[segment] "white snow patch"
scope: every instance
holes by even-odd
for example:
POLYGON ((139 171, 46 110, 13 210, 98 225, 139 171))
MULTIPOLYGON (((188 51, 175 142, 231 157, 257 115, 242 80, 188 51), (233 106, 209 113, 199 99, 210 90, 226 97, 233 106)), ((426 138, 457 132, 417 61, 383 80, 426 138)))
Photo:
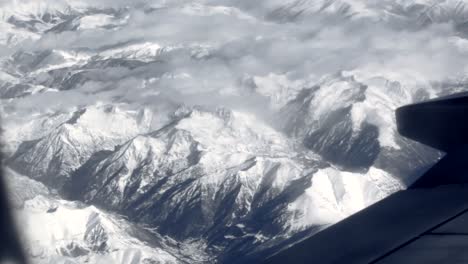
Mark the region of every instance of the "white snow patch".
POLYGON ((79 29, 83 30, 92 29, 98 28, 110 25, 112 25, 115 23, 115 19, 113 16, 105 14, 93 14, 95 15, 90 15, 82 17, 80 21, 79 29))
POLYGON ((99 54, 101 57, 108 58, 118 58, 137 59, 143 61, 149 61, 154 60, 154 58, 158 56, 163 50, 159 44, 151 42, 143 42, 145 43, 140 43, 128 45, 111 49, 104 51, 99 54))
POLYGON ((380 200, 394 192, 402 189, 403 185, 397 180, 384 171, 373 167, 365 174, 345 172, 344 172, 331 167, 322 169, 313 175, 311 186, 299 197, 295 201, 288 205, 288 209, 293 215, 290 224, 292 230, 302 229, 314 225, 325 225, 334 223, 380 200))
POLYGON ((309 77, 305 79, 297 80, 291 80, 285 75, 280 75, 272 73, 265 76, 254 76, 253 79, 256 87, 255 91, 261 95, 268 97, 270 99, 273 109, 278 110, 296 97, 301 90, 312 82, 313 77, 309 77))

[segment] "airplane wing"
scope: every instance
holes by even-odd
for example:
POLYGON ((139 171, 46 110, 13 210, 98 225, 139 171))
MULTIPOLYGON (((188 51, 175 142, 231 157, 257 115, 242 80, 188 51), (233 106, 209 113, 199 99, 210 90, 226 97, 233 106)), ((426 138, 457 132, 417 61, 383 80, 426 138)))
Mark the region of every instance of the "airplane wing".
POLYGON ((370 263, 387 264, 416 263, 433 264, 446 263, 451 264, 468 263, 468 94, 453 96, 402 107, 396 113, 399 132, 404 136, 416 140, 447 153, 442 159, 406 190, 400 191, 301 242, 267 259, 264 263, 273 264, 279 263, 356 264, 370 263))

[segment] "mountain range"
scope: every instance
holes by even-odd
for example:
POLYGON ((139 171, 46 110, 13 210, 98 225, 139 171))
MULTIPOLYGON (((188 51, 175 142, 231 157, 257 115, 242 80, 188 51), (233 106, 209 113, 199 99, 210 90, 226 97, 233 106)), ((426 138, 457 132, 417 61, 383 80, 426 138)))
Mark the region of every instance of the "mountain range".
POLYGON ((0 3, 0 111, 2 117, 3 141, 10 192, 27 253, 33 263, 256 263, 312 235, 410 184, 441 157, 442 153, 403 138, 396 131, 394 111, 399 106, 466 90, 468 8, 464 1, 413 0, 409 1, 346 0, 231 1, 113 1, 61 0, 47 1, 16 0, 0 3))

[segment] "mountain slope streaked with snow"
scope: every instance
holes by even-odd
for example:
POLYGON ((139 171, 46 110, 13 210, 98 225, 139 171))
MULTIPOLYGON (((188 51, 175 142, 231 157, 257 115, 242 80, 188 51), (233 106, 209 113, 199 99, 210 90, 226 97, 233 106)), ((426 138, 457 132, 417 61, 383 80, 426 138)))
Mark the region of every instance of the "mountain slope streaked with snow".
POLYGON ((12 202, 15 206, 29 257, 36 263, 255 263, 318 232, 324 228, 405 187, 441 157, 441 153, 398 136, 393 113, 398 106, 467 90, 468 26, 468 9, 466 0, 413 0, 409 1, 341 0, 235 1, 231 0, 163 1, 56 0, 52 1, 14 0, 0 3, 0 112, 3 128, 3 142, 12 202))

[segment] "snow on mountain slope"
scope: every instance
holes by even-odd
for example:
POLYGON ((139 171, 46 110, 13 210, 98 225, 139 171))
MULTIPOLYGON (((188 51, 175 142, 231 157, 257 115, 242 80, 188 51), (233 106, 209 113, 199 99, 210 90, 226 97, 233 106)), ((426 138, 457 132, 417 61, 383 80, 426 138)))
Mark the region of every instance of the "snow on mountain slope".
POLYGON ((254 91, 262 96, 267 97, 273 109, 278 110, 282 108, 291 101, 295 99, 304 87, 313 86, 313 79, 308 81, 309 77, 305 80, 289 80, 287 76, 283 75, 279 75, 270 73, 269 75, 265 76, 255 76, 251 79, 254 87, 254 91))
POLYGON ((392 193, 402 189, 403 185, 385 171, 376 168, 372 168, 365 174, 342 172, 334 168, 326 168, 315 173, 312 178, 312 184, 304 193, 288 206, 288 210, 294 212, 294 216, 290 219, 292 228, 302 229, 312 225, 323 224, 325 225, 343 218, 370 205, 392 193))
POLYGON ((5 62, 5 66, 12 74, 21 75, 25 78, 29 78, 35 76, 51 71, 68 67, 77 67, 85 64, 90 58, 90 56, 84 52, 80 52, 60 50, 41 50, 43 51, 29 52, 19 51, 13 55, 10 59, 5 62))
POLYGON ((116 106, 105 106, 91 107, 77 110, 70 119, 51 130, 48 134, 41 138, 22 143, 18 148, 15 155, 10 158, 9 163, 17 170, 27 175, 34 175, 33 177, 48 183, 52 186, 59 188, 68 181, 70 173, 86 162, 89 157, 94 153, 104 150, 110 150, 119 144, 129 139, 136 134, 146 131, 149 127, 150 123, 144 111, 138 113, 128 112, 117 107, 116 106))
POLYGON ((283 128, 287 133, 303 141, 308 148, 320 154, 326 159, 340 166, 360 170, 376 164, 383 169, 398 173, 405 182, 414 180, 410 178, 405 179, 402 175, 408 175, 408 171, 425 164, 429 164, 437 157, 436 153, 424 149, 421 145, 404 140, 397 135, 394 112, 397 107, 427 98, 434 92, 422 86, 405 81, 405 88, 399 81, 391 81, 382 76, 376 75, 367 76, 357 72, 344 72, 339 74, 326 76, 315 84, 302 85, 302 89, 292 89, 296 97, 283 106, 280 117, 283 128), (395 152, 403 153, 409 157, 414 157, 421 153, 426 153, 426 155, 421 155, 417 161, 413 158, 407 164, 404 159, 390 164, 386 161, 394 158, 395 152))
POLYGON ((181 8, 182 13, 191 15, 204 16, 225 15, 234 16, 240 19, 250 20, 254 20, 255 18, 243 12, 237 8, 233 7, 224 6, 208 5, 209 6, 194 1, 194 2, 186 4, 181 8))
POLYGON ((9 23, 17 28, 26 30, 30 32, 41 33, 46 31, 67 19, 76 15, 79 11, 73 8, 69 5, 67 3, 58 1, 52 4, 45 1, 19 1, 15 0, 13 1, 2 4, 2 8, 0 12, 0 19, 9 23))
POLYGON ((115 29, 126 23, 129 15, 119 12, 125 9, 118 7, 114 10, 107 5, 100 6, 90 1, 68 1, 64 0, 48 1, 40 0, 36 1, 28 0, 14 0, 1 3, 0 14, 0 44, 11 47, 21 44, 26 41, 38 41, 45 33, 60 33, 68 31, 83 30, 115 29))
POLYGON ((0 112, 2 116, 3 138, 8 165, 30 178, 17 180, 13 187, 30 186, 23 192, 16 192, 12 197, 27 205, 23 213, 31 238, 30 250, 47 263, 90 263, 108 262, 127 263, 160 254, 163 262, 179 261, 189 263, 241 263, 250 257, 261 259, 316 232, 404 187, 440 157, 439 153, 400 137, 396 131, 394 110, 401 105, 467 89, 464 1, 291 0, 285 1, 208 0, 186 1, 71 1, 63 0, 45 1, 21 0, 2 4, 0 26, 6 29, 0 35, 0 45, 7 45, 0 52, 0 112), (100 253, 98 244, 107 238, 110 252, 100 253), (51 224, 42 230, 35 230, 34 217, 42 225, 51 224), (143 223, 153 231, 149 233, 135 226, 143 223), (98 234, 92 239, 77 234, 84 233, 98 234), (73 201, 64 201, 59 194, 73 201), (128 218, 116 217, 115 212, 128 218))
POLYGON ((0 20, 0 44, 6 46, 12 46, 21 42, 29 39, 36 40, 40 38, 40 34, 35 33, 24 29, 18 28, 17 28, 13 25, 10 23, 0 20))
POLYGON ((6 175, 11 198, 16 209, 15 213, 25 245, 25 250, 32 263, 120 263, 124 264, 133 263, 186 263, 187 259, 181 258, 173 254, 178 251, 171 243, 166 241, 161 237, 141 227, 131 224, 127 220, 103 211, 93 206, 89 206, 75 202, 70 202, 62 200, 50 193, 47 187, 37 182, 8 169, 6 175), (162 248, 167 248, 168 252, 162 248))
POLYGON ((331 15, 336 15, 346 17, 351 17, 355 16, 362 17, 377 17, 378 13, 367 4, 371 1, 341 0, 322 0, 318 1, 306 0, 293 0, 291 1, 268 1, 268 6, 270 7, 270 11, 267 15, 268 18, 278 21, 293 21, 305 16, 312 16, 313 14, 324 13, 331 15))
POLYGON ((25 222, 20 224, 28 228, 22 231, 28 236, 26 250, 36 263, 46 263, 58 261, 61 259, 71 261, 71 263, 80 263, 84 262, 93 263, 141 263, 152 261, 160 261, 160 263, 178 263, 177 258, 165 251, 145 244, 132 236, 125 229, 130 227, 123 220, 119 220, 93 207, 80 207, 79 205, 58 200, 51 200, 45 197, 38 196, 30 200, 26 201, 23 209, 18 218, 25 222))
POLYGON ((142 61, 149 61, 153 60, 163 51, 162 47, 155 43, 146 42, 144 43, 130 45, 126 45, 122 47, 113 48, 103 51, 98 55, 104 58, 119 58, 138 59, 142 61))
POLYGON ((311 16, 315 14, 321 14, 332 15, 340 17, 357 18, 368 18, 376 20, 386 20, 390 22, 395 22, 401 19, 423 23, 441 23, 449 21, 461 22, 465 22, 468 14, 466 8, 467 1, 461 0, 412 0, 408 1, 404 0, 399 1, 385 0, 322 0, 318 1, 306 0, 292 0, 288 1, 265 1, 264 5, 271 11, 267 16, 275 20, 286 21, 311 16))
MULTIPOLYGON (((149 221, 185 221, 183 216, 191 211, 193 206, 202 206, 201 218, 208 217, 207 221, 212 222, 211 217, 217 217, 212 214, 221 209, 219 202, 227 195, 235 195, 230 199, 236 199, 236 205, 229 210, 234 210, 233 215, 224 217, 236 219, 248 213, 254 198, 255 191, 262 185, 262 175, 271 171, 271 190, 265 190, 265 195, 273 195, 275 188, 282 189, 290 181, 300 176, 304 165, 289 162, 288 158, 296 155, 286 139, 276 132, 248 115, 221 109, 214 112, 199 110, 181 109, 176 120, 160 130, 134 138, 103 159, 96 161, 92 160, 84 166, 85 172, 78 172, 75 179, 84 186, 84 196, 86 200, 107 204, 119 209, 137 210, 137 214, 149 221), (165 208, 157 215, 150 215, 156 205, 165 208), (162 198, 175 191, 183 193, 171 198, 162 198), (181 190, 175 190, 170 186, 180 186, 181 190), (221 191, 225 187, 235 189, 221 191), (159 200, 161 204, 151 204, 159 200), (176 208, 183 211, 175 213, 176 208), (168 217, 174 212, 174 217, 168 217), (194 196, 193 200, 187 197, 194 196)), ((185 235, 201 231, 198 226, 195 230, 192 223, 181 223, 174 231, 181 232, 185 228, 189 229, 185 235)), ((78 184, 72 184, 71 188, 76 188, 78 184)))
POLYGON ((45 196, 50 195, 49 188, 39 182, 29 178, 27 176, 21 175, 17 173, 9 168, 5 168, 5 173, 6 183, 8 186, 9 198, 13 207, 16 208, 23 208, 25 201, 32 199, 39 195, 45 196))
POLYGON ((125 16, 121 19, 112 15, 106 14, 101 14, 97 13, 99 14, 92 14, 81 17, 79 23, 78 30, 86 30, 102 28, 114 28, 125 23, 129 16, 125 16))
MULTIPOLYGON (((156 226, 161 233, 182 240, 202 238, 214 249, 238 243, 261 243, 274 237, 278 245, 297 231, 335 221, 380 199, 403 187, 393 177, 377 169, 371 169, 368 175, 344 173, 332 169, 317 156, 298 146, 267 125, 245 113, 223 109, 211 110, 200 108, 182 108, 178 112, 174 121, 158 131, 136 137, 111 152, 97 155, 76 171, 66 192, 71 193, 73 198, 84 197, 85 202, 102 205, 127 215, 133 220, 156 226), (322 169, 333 175, 325 180, 337 190, 334 196, 321 192, 322 186, 315 186, 322 169), (306 207, 300 194, 315 191, 315 196, 306 199, 313 202, 306 207), (334 198, 334 203, 323 202, 334 198), (310 214, 321 214, 311 219, 310 214), (360 177, 363 183, 355 183, 360 177)), ((215 250, 215 254, 220 258, 225 253, 215 250)))

